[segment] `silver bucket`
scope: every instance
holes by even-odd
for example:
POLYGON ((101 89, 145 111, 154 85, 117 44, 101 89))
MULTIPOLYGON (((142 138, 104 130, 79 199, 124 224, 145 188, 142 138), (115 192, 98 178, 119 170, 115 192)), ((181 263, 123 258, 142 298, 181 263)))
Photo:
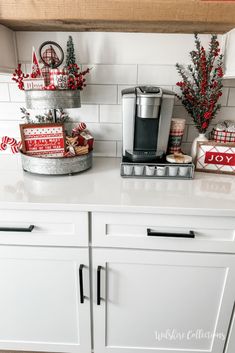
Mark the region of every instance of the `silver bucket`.
POLYGON ((47 175, 69 175, 81 172, 86 170, 92 167, 92 151, 85 155, 70 157, 44 157, 32 156, 25 154, 21 151, 22 166, 25 171, 36 174, 47 175))
POLYGON ((56 109, 63 108, 67 109, 72 108, 81 108, 80 94, 80 90, 57 90, 53 91, 41 90, 25 90, 26 109, 56 109))

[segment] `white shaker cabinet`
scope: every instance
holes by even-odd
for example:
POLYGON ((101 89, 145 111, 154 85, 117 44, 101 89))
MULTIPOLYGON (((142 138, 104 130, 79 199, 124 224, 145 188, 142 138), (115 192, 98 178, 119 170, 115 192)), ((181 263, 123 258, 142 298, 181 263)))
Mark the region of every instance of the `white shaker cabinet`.
POLYGON ((12 73, 17 66, 17 52, 16 47, 15 32, 2 25, 0 25, 0 42, 1 46, 0 59, 0 73, 12 73))
POLYGON ((89 283, 89 270, 88 249, 59 248, 7 246, 0 246, 0 350, 12 350, 89 353, 91 352, 91 343, 89 283), (81 280, 83 284, 83 293, 80 292, 81 280))
POLYGON ((233 309, 235 296, 235 259, 233 255, 198 253, 109 249, 98 248, 92 250, 94 283, 93 287, 94 309, 94 353, 101 353, 147 353, 151 352, 156 353, 182 353, 201 352, 222 353, 225 343, 233 309))

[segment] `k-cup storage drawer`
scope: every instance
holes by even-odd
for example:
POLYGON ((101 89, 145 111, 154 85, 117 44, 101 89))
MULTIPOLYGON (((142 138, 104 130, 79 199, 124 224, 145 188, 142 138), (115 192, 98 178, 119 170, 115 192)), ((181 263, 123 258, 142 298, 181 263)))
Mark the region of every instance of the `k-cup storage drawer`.
POLYGON ((108 213, 92 213, 92 245, 98 247, 115 247, 172 250, 192 251, 221 252, 235 253, 235 217, 220 217, 191 215, 189 216, 171 214, 171 215, 156 214, 108 213))
POLYGON ((60 246, 88 246, 88 213, 86 212, 46 211, 30 210, 0 210, 0 245, 25 245, 60 246))

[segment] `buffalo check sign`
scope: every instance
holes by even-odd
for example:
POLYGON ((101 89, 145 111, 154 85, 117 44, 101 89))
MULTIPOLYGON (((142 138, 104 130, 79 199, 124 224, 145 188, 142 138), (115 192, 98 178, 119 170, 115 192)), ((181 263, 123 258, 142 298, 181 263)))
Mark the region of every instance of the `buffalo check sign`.
POLYGON ((227 144, 212 142, 205 143, 199 143, 198 146, 196 164, 196 170, 199 171, 231 174, 235 174, 235 144, 227 143, 227 144))

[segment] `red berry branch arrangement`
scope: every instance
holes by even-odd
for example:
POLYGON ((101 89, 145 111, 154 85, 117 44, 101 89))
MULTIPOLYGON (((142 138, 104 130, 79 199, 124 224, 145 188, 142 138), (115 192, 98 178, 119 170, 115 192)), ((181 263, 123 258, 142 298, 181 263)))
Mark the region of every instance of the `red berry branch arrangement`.
POLYGON ((24 78, 28 78, 29 76, 28 74, 24 74, 21 68, 21 64, 18 64, 17 70, 16 68, 15 71, 14 71, 12 80, 16 81, 17 84, 18 82, 18 87, 20 90, 24 90, 24 84, 23 80, 24 78))
POLYGON ((86 88, 86 82, 85 75, 89 73, 91 69, 87 68, 86 70, 79 72, 80 69, 78 65, 76 64, 70 64, 67 69, 68 69, 69 72, 74 72, 69 75, 68 84, 68 88, 72 90, 82 90, 85 86, 86 88))
POLYGON ((223 56, 220 52, 219 43, 216 35, 212 35, 210 40, 208 53, 202 46, 197 34, 195 34, 195 44, 196 50, 191 51, 190 54, 192 64, 188 65, 186 69, 177 63, 176 66, 178 72, 183 79, 175 85, 180 87, 182 95, 177 95, 188 112, 192 117, 196 127, 200 133, 205 133, 212 119, 214 118, 221 106, 218 102, 219 99, 222 94, 223 62, 223 56))

